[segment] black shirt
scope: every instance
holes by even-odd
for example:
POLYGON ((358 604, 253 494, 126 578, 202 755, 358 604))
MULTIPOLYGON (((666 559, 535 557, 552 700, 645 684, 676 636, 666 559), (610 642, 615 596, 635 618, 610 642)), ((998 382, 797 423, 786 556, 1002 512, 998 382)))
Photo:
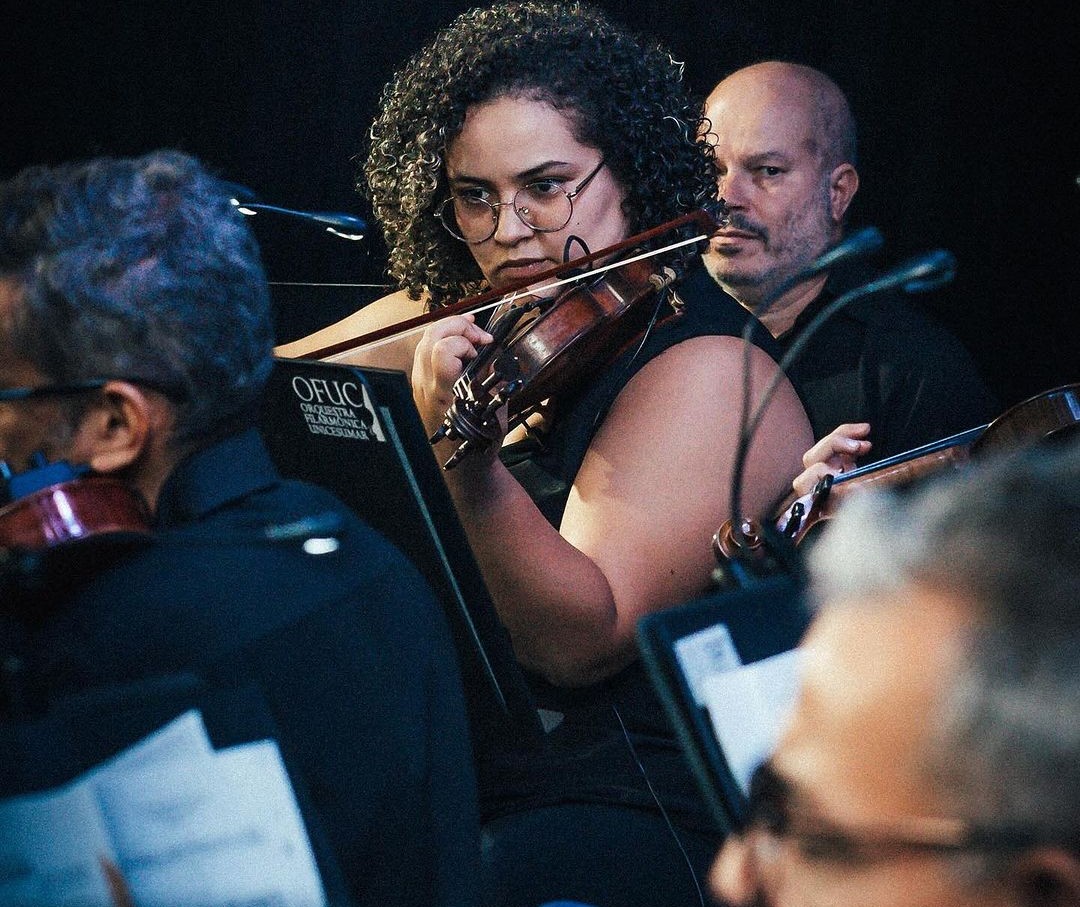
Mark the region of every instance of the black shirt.
MULTIPOLYGON (((693 829, 719 834, 696 785, 684 755, 643 667, 639 660, 603 682, 581 689, 558 688, 531 674, 528 680, 538 703, 557 724, 543 749, 527 748, 499 753, 481 772, 482 809, 485 819, 533 807, 568 802, 597 802, 657 811, 656 803, 642 775, 644 770, 665 808, 678 823, 693 829)), ((740 336, 750 315, 716 285, 703 267, 697 266, 675 287, 682 304, 681 314, 661 321, 647 336, 642 346, 628 349, 573 398, 561 401, 554 427, 539 441, 534 439, 502 448, 501 458, 555 527, 559 526, 568 493, 590 443, 619 392, 644 365, 677 343, 698 336, 740 336)), ((754 342, 778 359, 776 346, 759 325, 754 332, 754 342)), ((657 438, 658 451, 665 441, 657 438)))
POLYGON ((253 684, 270 707, 287 763, 299 773, 356 903, 387 905, 469 905, 477 902, 478 842, 474 777, 458 669, 444 616, 423 580, 405 557, 321 488, 279 479, 256 432, 250 430, 195 453, 180 464, 161 491, 152 541, 120 557, 59 597, 48 612, 23 615, 18 655, 25 666, 20 681, 28 701, 44 705, 96 688, 191 672, 211 682, 253 684), (302 543, 313 534, 335 539, 337 550, 309 554, 302 543))
MULTIPOLYGON (((805 407, 816 439, 822 438, 842 423, 869 422, 873 447, 865 462, 871 462, 986 424, 998 414, 998 405, 985 385, 970 355, 957 339, 905 295, 899 292, 857 300, 828 319, 809 339, 806 346, 787 371, 805 407)), ((785 354, 809 323, 826 306, 846 290, 862 283, 872 275, 859 270, 830 277, 821 295, 802 312, 791 329, 777 339, 785 354)))

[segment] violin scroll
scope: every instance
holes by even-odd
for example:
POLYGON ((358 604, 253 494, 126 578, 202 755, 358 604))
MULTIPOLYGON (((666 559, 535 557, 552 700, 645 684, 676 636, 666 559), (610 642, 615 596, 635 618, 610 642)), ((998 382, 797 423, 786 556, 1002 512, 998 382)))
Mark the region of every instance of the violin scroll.
MULTIPOLYGON (((827 475, 818 482, 810 493, 802 496, 790 495, 780 506, 773 522, 773 533, 797 546, 817 522, 830 516, 835 503, 830 497, 835 480, 834 475, 827 475)), ((765 527, 756 520, 745 518, 740 522, 740 531, 736 532, 730 519, 721 524, 713 537, 713 550, 718 563, 758 551, 765 542, 765 527)))
POLYGON ((743 589, 765 578, 782 574, 796 576, 801 572, 795 554, 794 542, 768 525, 761 526, 752 520, 743 519, 737 532, 731 520, 725 521, 713 536, 713 549, 717 565, 712 574, 713 585, 719 590, 743 589))

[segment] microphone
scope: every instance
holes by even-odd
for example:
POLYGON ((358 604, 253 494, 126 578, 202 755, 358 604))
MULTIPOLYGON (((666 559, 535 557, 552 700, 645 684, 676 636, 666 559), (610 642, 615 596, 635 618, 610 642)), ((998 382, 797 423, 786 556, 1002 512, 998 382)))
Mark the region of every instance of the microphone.
MULTIPOLYGON (((955 256, 947 250, 937 249, 911 258, 875 280, 848 292, 865 296, 899 287, 905 292, 910 294, 926 292, 937 289, 947 284, 955 277, 956 269, 955 256)), ((838 302, 844 297, 840 297, 834 302, 838 302)))
POLYGON ((243 215, 253 216, 260 212, 278 214, 324 225, 327 231, 341 238, 357 242, 363 238, 368 225, 364 220, 354 215, 336 212, 309 212, 292 209, 260 202, 255 191, 239 184, 224 182, 223 186, 229 194, 232 205, 243 215))
POLYGON ((874 252, 883 246, 884 240, 880 231, 876 227, 870 226, 861 229, 840 241, 813 261, 803 273, 796 278, 796 283, 829 269, 838 263, 874 252))

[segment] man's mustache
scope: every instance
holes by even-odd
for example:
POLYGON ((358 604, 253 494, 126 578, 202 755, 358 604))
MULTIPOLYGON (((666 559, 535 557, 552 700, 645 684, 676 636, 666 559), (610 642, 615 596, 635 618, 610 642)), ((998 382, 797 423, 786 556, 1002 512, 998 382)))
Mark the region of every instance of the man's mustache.
POLYGON ((724 224, 724 230, 736 230, 741 232, 750 233, 767 242, 768 238, 768 232, 762 225, 756 224, 740 213, 736 212, 729 212, 726 216, 724 224))

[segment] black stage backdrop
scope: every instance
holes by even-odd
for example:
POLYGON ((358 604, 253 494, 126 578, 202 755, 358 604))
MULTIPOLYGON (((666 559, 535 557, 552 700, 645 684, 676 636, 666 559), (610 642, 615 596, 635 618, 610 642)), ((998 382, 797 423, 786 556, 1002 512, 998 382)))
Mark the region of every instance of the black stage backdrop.
MULTIPOLYGON (((849 93, 861 131, 861 185, 851 222, 877 225, 886 236, 888 261, 942 245, 957 254, 960 266, 955 285, 928 303, 966 342, 1005 405, 1080 377, 1080 336, 1074 311, 1080 275, 1080 5, 1050 15, 1039 2, 972 3, 943 0, 645 0, 599 4, 625 23, 666 43, 685 66, 690 85, 703 96, 727 71, 762 58, 781 57, 823 68, 849 93)), ((356 0, 349 2, 85 2, 26 2, 7 14, 0 72, 4 76, 1 178, 30 163, 52 163, 99 154, 127 155, 167 146, 198 154, 226 179, 251 187, 265 202, 311 210, 339 210, 368 217, 365 201, 353 190, 357 161, 382 86, 395 68, 437 28, 474 3, 439 0, 356 0)), ((290 339, 345 314, 380 292, 372 287, 296 286, 291 284, 374 284, 383 280, 378 235, 354 244, 306 224, 262 214, 254 221, 275 291, 279 339, 290 339)))

